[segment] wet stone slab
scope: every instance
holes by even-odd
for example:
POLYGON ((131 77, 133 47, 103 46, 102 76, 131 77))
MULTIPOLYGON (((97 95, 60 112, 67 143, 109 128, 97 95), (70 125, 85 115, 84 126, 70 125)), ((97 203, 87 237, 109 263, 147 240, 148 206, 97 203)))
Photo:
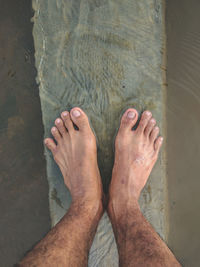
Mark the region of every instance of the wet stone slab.
MULTIPOLYGON (((78 106, 82 108, 88 115, 97 138, 98 148, 98 160, 105 192, 107 191, 112 171, 114 148, 114 138, 119 125, 121 115, 126 108, 133 107, 140 113, 145 109, 151 110, 161 128, 161 132, 163 135, 164 97, 163 75, 162 71, 164 40, 163 28, 164 30, 163 8, 161 0, 138 1, 128 0, 121 1, 101 0, 68 0, 64 1, 46 0, 33 0, 33 7, 35 11, 33 33, 36 51, 35 55, 38 74, 37 79, 40 86, 40 93, 45 133, 45 137, 50 135, 50 130, 56 118, 63 110, 78 106)), ((144 214, 163 238, 166 238, 165 181, 165 173, 164 154, 159 160, 140 199, 141 208, 144 214)), ((118 266, 118 256, 111 225, 106 213, 105 213, 99 225, 90 253, 89 266, 118 266)), ((70 204, 70 195, 64 184, 62 176, 49 151, 45 150, 49 185, 49 196, 52 225, 55 225, 66 212, 70 204)))

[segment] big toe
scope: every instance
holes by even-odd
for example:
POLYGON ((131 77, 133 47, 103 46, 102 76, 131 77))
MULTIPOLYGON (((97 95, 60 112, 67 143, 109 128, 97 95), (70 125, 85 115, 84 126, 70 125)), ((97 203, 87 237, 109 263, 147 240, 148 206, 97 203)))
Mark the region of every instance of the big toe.
POLYGON ((81 109, 77 107, 73 108, 70 112, 70 115, 72 120, 77 127, 78 127, 79 131, 86 131, 91 130, 91 129, 88 118, 84 111, 81 109))
POLYGON ((138 118, 138 115, 137 110, 131 108, 127 110, 126 111, 123 115, 121 119, 121 121, 119 131, 121 132, 128 131, 132 130, 132 129, 136 123, 138 118))

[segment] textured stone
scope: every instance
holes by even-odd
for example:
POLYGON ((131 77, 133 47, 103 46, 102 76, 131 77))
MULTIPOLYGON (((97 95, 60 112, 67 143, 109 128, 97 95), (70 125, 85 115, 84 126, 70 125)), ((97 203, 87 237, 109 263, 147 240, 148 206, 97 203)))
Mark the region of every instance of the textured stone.
MULTIPOLYGON (((138 1, 134 0, 67 0, 63 1, 47 0, 33 0, 33 7, 35 11, 33 35, 34 35, 36 65, 38 72, 37 80, 40 85, 40 93, 45 133, 45 137, 50 135, 50 129, 54 123, 54 121, 61 111, 77 106, 81 107, 88 115, 97 138, 98 148, 98 159, 105 191, 107 190, 111 175, 114 149, 114 139, 123 111, 129 107, 135 107, 140 114, 144 109, 150 109, 160 126, 163 136, 164 100, 164 84, 162 69, 163 62, 164 34, 163 4, 161 0, 138 1)), ((162 237, 166 238, 165 179, 165 173, 164 154, 159 160, 142 194, 140 202, 143 213, 162 237)), ((111 225, 105 212, 99 226, 90 253, 89 266, 118 266, 118 256, 111 225)), ((64 185, 62 176, 49 151, 45 150, 46 155, 49 186, 49 194, 52 225, 55 225, 66 212, 70 204, 70 195, 64 185)))

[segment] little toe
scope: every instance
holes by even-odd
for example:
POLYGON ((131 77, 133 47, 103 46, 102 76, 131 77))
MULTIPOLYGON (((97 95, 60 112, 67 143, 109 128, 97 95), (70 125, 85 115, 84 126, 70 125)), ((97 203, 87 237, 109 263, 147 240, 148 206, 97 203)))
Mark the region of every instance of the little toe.
POLYGON ((163 137, 160 136, 155 140, 154 144, 154 148, 157 155, 158 154, 162 145, 163 141, 163 137))
POLYGON ((142 115, 138 126, 136 130, 137 133, 142 134, 152 116, 151 112, 149 111, 144 111, 142 115))
POLYGON ((62 138, 60 133, 56 127, 52 127, 51 130, 51 132, 56 141, 59 142, 61 139, 62 138))
POLYGON ((77 107, 73 108, 70 112, 70 115, 72 120, 77 127, 78 127, 79 131, 84 131, 91 130, 88 118, 86 114, 85 114, 83 110, 77 107))
POLYGON ((54 140, 50 138, 46 138, 44 141, 44 143, 49 150, 51 150, 51 151, 53 154, 56 148, 56 145, 54 141, 52 141, 54 140))
POLYGON ((58 118, 55 120, 55 124, 57 128, 62 136, 66 134, 66 129, 63 123, 62 119, 58 118))
POLYGON ((136 123, 138 118, 138 115, 137 110, 133 109, 129 108, 131 109, 126 110, 126 111, 123 115, 121 119, 120 125, 119 132, 123 132, 132 130, 132 129, 136 123))
POLYGON ((151 132, 153 128, 156 124, 156 120, 153 118, 151 118, 148 123, 144 131, 145 131, 145 135, 148 136, 149 136, 149 135, 151 132))
POLYGON ((159 127, 157 126, 155 126, 151 132, 150 135, 150 141, 153 142, 154 142, 157 137, 159 133, 159 127))
POLYGON ((71 119, 70 115, 68 111, 65 111, 61 113, 61 116, 64 122, 66 129, 67 127, 68 132, 73 132, 75 130, 73 124, 72 120, 71 119))

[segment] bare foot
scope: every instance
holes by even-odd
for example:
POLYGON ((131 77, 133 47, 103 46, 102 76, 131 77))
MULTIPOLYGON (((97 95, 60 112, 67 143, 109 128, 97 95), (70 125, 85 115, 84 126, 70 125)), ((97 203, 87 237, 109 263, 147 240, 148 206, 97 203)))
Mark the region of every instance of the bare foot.
POLYGON ((121 120, 121 124, 115 141, 115 160, 112 174, 112 178, 109 190, 109 201, 108 210, 113 210, 115 214, 119 209, 124 208, 124 205, 132 205, 134 201, 137 202, 139 198, 141 191, 145 185, 158 156, 159 151, 162 144, 163 138, 158 136, 159 132, 159 128, 156 126, 156 122, 151 113, 148 111, 143 112, 140 122, 136 130, 132 130, 138 119, 138 112, 134 109, 128 109, 124 114, 121 120))
POLYGON ((57 143, 57 146, 52 138, 45 138, 45 144, 51 151, 56 162, 60 168, 64 178, 64 182, 70 191, 72 198, 72 202, 94 205, 98 208, 101 206, 102 194, 102 185, 99 171, 97 163, 97 156, 96 139, 90 127, 87 115, 79 108, 75 107, 70 112, 66 111, 61 113, 61 118, 57 118, 55 121, 55 127, 52 128, 51 131, 57 143), (73 122, 78 128, 78 130, 74 128, 73 122))

